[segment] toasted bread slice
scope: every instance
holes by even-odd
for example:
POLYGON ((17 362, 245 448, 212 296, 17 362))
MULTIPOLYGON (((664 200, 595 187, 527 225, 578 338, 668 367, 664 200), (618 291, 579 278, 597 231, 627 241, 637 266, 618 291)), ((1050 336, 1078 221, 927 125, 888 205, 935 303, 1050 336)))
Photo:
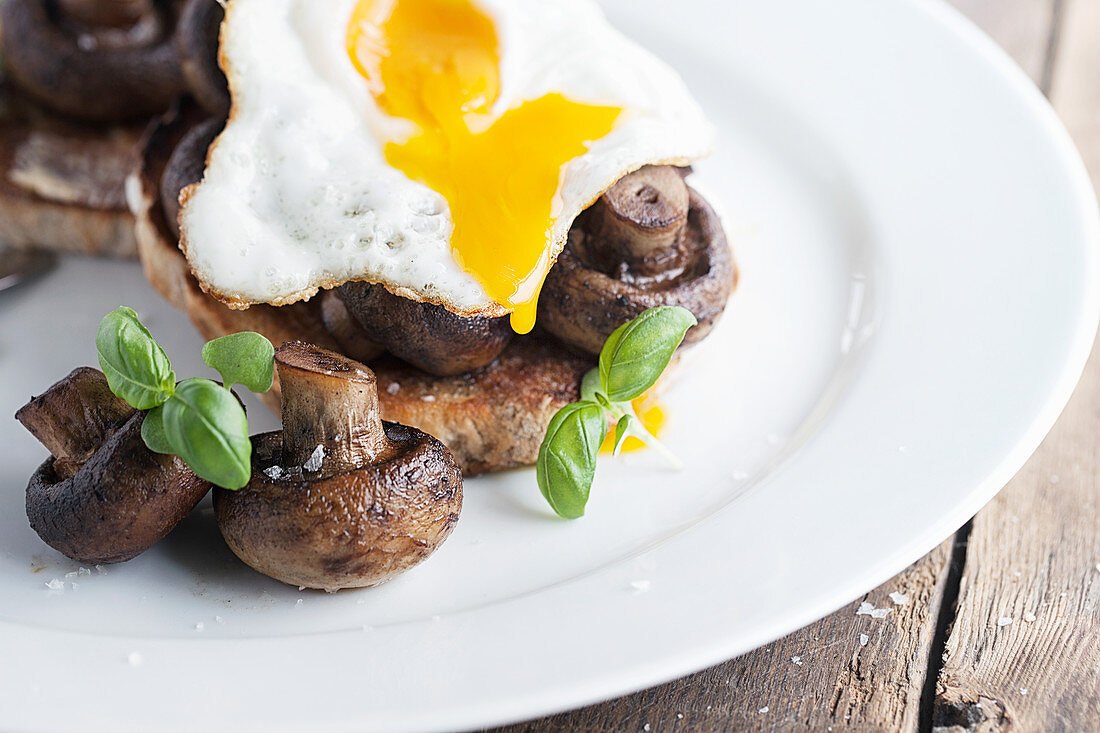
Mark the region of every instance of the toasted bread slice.
MULTIPOLYGON (((579 384, 584 374, 596 365, 593 357, 574 353, 551 337, 537 334, 515 339, 495 362, 474 372, 452 377, 431 376, 388 355, 368 363, 377 374, 382 418, 416 427, 442 440, 451 450, 466 476, 534 464, 546 427, 556 410, 579 398, 579 384)), ((171 304, 187 313, 202 335, 209 339, 244 330, 258 331, 276 344, 299 339, 339 351, 339 347, 323 325, 319 298, 282 307, 262 305, 235 311, 202 292, 171 233, 160 205, 160 181, 171 152, 197 119, 193 110, 171 111, 162 121, 150 128, 143 143, 141 160, 130 186, 139 253, 148 279, 171 304)), ((264 399, 272 409, 278 410, 278 385, 264 399)))
POLYGON ((33 248, 57 252, 132 258, 137 256, 133 218, 126 204, 125 179, 136 163, 144 124, 94 125, 70 120, 49 112, 9 87, 0 86, 0 241, 17 248, 33 248))

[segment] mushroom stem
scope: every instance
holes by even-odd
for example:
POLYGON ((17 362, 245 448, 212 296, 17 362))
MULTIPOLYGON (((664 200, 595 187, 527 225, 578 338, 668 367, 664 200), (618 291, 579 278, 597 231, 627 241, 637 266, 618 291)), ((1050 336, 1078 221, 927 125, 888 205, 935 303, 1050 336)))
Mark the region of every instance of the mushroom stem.
POLYGON ((150 0, 58 0, 58 6, 61 13, 85 25, 102 27, 123 28, 134 25, 152 9, 150 0))
POLYGON ((110 434, 134 414, 135 410, 111 392, 105 376, 97 370, 81 366, 40 396, 34 398, 16 413, 15 418, 46 447, 54 458, 56 471, 64 477, 72 476, 99 448, 107 439, 110 434))
POLYGON ((282 396, 283 460, 287 466, 302 466, 311 475, 327 476, 373 463, 389 448, 380 416, 375 375, 369 368, 340 354, 302 342, 282 344, 275 354, 282 396))
POLYGON ((605 252, 589 254, 600 259, 609 257, 634 269, 646 261, 659 257, 664 252, 675 252, 674 245, 686 226, 689 207, 688 189, 677 169, 671 166, 646 166, 622 178, 613 186, 591 207, 587 227, 591 234, 608 245, 605 252))

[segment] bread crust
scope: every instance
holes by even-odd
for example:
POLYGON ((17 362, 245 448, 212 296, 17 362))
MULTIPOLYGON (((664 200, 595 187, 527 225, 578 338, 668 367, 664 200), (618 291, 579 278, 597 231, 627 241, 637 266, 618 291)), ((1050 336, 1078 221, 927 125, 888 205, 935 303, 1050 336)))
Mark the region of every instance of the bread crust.
POLYGON ((126 203, 125 180, 137 161, 144 124, 96 125, 69 120, 46 110, 6 84, 0 87, 0 241, 15 248, 135 259, 137 252, 133 218, 126 203))

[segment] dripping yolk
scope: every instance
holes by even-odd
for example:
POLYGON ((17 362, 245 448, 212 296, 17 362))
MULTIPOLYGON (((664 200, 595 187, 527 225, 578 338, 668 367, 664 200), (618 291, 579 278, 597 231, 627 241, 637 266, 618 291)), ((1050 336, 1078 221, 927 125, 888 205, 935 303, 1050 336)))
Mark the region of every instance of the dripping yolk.
MULTIPOLYGON (((651 435, 658 437, 666 422, 666 414, 664 409, 654 396, 646 394, 632 401, 632 405, 635 413, 645 428, 651 435)), ((615 443, 614 424, 610 424, 608 434, 600 449, 602 453, 613 453, 615 443)), ((639 439, 635 437, 629 437, 623 443, 622 452, 630 452, 643 449, 647 446, 639 439)))
POLYGON ((493 301, 510 310, 513 330, 524 334, 533 328, 539 292, 550 267, 553 208, 563 165, 587 151, 587 142, 606 136, 613 128, 621 108, 580 104, 555 93, 518 104, 498 115, 491 114, 500 92, 500 44, 493 21, 469 0, 359 0, 348 26, 348 52, 381 109, 388 115, 413 121, 418 129, 408 141, 387 143, 384 151, 388 164, 442 195, 449 204, 453 225, 451 248, 458 265, 480 283, 493 301))

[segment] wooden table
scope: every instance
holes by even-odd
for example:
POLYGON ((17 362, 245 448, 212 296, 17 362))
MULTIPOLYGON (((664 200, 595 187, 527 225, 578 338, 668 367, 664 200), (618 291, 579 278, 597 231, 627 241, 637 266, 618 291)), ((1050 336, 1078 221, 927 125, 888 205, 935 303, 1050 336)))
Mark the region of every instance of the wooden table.
MULTIPOLYGON (((1096 349, 1075 395, 1043 445, 1001 494, 953 537, 892 580, 829 617, 754 652, 686 678, 613 701, 505 729, 510 731, 604 730, 609 731, 748 730, 1100 731, 1100 349, 1096 349), (891 606, 890 593, 904 594, 908 599, 884 620, 855 614, 860 602, 891 606)), ((1072 133, 1100 189, 1100 0, 951 0, 1004 47, 1046 93, 1072 133)))

